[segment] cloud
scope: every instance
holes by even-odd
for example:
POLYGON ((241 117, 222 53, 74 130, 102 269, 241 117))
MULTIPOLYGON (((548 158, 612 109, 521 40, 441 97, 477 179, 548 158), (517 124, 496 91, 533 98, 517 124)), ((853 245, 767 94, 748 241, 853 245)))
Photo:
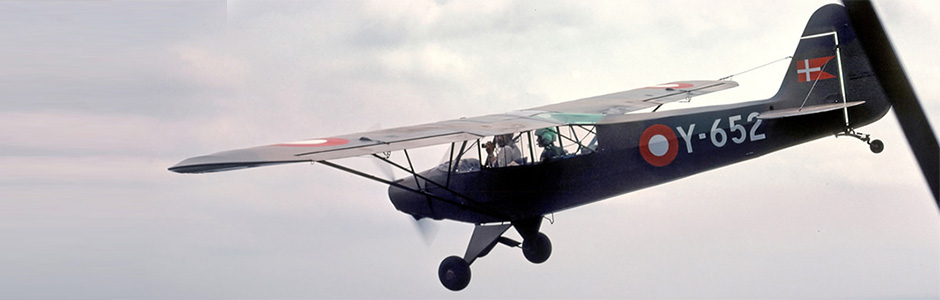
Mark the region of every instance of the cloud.
MULTIPOLYGON (((515 110, 677 80, 718 78, 791 54, 807 18, 822 3, 730 2, 616 2, 582 3, 418 1, 404 2, 278 2, 86 3, 1 3, 0 31, 24 47, 0 48, 0 128, 0 190, 3 195, 0 238, 12 242, 0 259, 0 289, 9 297, 209 297, 494 298, 549 297, 570 298, 933 297, 937 289, 937 214, 892 115, 861 130, 887 142, 886 152, 874 156, 857 140, 825 138, 728 167, 555 214, 555 224, 543 226, 556 245, 548 263, 531 266, 516 250, 500 247, 475 264, 471 288, 457 295, 441 289, 434 273, 441 258, 463 252, 472 226, 444 221, 433 246, 424 247, 407 216, 394 211, 382 185, 318 165, 300 164, 194 176, 169 173, 165 168, 187 157, 235 148, 429 122, 515 110)), ((934 44, 940 31, 929 2, 875 3, 929 115, 936 119, 937 97, 934 44)), ((736 77, 741 87, 687 104, 672 104, 671 109, 768 97, 775 92, 789 61, 736 77)), ((437 165, 443 149, 418 149, 410 153, 419 169, 437 165)), ((357 158, 340 162, 366 171, 373 167, 367 159, 357 158)))
POLYGON ((179 46, 174 49, 178 55, 180 60, 186 64, 184 75, 190 75, 192 79, 203 85, 211 86, 226 87, 240 86, 246 84, 245 78, 250 71, 244 62, 232 57, 221 57, 209 55, 204 49, 183 46, 179 46))

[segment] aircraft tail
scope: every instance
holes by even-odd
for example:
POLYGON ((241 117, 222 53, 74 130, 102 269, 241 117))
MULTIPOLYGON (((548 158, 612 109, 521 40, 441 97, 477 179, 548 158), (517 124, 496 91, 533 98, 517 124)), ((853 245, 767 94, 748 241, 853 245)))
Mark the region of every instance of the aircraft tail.
POLYGON ((878 120, 889 110, 890 104, 879 81, 874 74, 870 62, 857 38, 843 6, 832 4, 821 7, 813 14, 805 28, 792 60, 779 90, 773 98, 775 109, 789 110, 789 112, 779 111, 778 117, 786 117, 818 112, 842 111, 840 103, 847 103, 851 127, 858 127, 878 120), (843 91, 840 81, 844 82, 845 101, 843 99, 843 91))

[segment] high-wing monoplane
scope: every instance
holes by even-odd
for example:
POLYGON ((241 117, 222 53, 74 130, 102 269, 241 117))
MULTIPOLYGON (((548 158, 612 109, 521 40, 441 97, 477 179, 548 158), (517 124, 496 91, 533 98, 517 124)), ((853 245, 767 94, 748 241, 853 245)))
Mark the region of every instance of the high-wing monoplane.
POLYGON ((186 159, 168 169, 180 173, 204 173, 299 162, 312 162, 387 184, 389 197, 396 209, 417 219, 451 220, 475 224, 465 254, 444 259, 438 270, 441 283, 450 290, 461 290, 470 283, 470 265, 498 245, 520 248, 531 263, 543 263, 550 257, 552 244, 539 228, 546 215, 672 181, 828 136, 852 136, 866 143, 875 154, 883 151, 884 143, 854 130, 882 118, 891 107, 842 5, 827 5, 814 12, 806 26, 778 92, 769 99, 717 106, 658 111, 665 104, 735 87, 739 84, 730 80, 695 80, 679 81, 504 113, 404 127, 310 139, 221 152, 186 159), (404 179, 390 180, 342 165, 335 160, 365 155, 409 174, 404 179), (436 145, 449 145, 446 162, 423 172, 412 165, 409 149, 436 145), (520 233, 521 242, 503 236, 511 227, 520 233), (408 163, 387 158, 390 152, 401 152, 408 163))

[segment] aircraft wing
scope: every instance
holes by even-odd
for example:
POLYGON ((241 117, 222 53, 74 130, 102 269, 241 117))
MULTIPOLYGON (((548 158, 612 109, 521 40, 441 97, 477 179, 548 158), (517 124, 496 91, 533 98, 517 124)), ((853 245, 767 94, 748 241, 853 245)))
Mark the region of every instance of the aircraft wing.
POLYGON ((187 159, 168 169, 180 173, 199 173, 223 171, 260 166, 299 162, 311 162, 366 155, 391 151, 429 146, 474 139, 501 134, 525 131, 566 124, 549 118, 535 116, 543 112, 520 111, 511 113, 469 118, 412 126, 322 138, 317 138, 278 144, 226 151, 187 159))
POLYGON ((533 108, 533 110, 539 110, 572 113, 595 113, 609 115, 617 115, 656 106, 661 104, 688 99, 692 97, 739 86, 736 82, 728 80, 722 81, 689 81, 675 82, 593 97, 533 108))
POLYGON ((168 169, 180 173, 206 173, 288 163, 321 161, 415 148, 475 139, 502 134, 522 132, 542 128, 573 124, 595 124, 607 115, 620 114, 737 86, 734 81, 687 81, 661 85, 577 100, 520 111, 396 128, 330 137, 309 139, 292 142, 226 151, 186 159, 168 169))

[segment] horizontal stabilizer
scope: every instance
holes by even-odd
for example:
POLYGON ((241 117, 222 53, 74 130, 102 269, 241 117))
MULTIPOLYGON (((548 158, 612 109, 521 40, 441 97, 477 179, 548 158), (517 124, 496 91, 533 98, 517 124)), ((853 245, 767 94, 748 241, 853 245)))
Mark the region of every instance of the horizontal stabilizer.
POLYGON ((825 112, 851 107, 863 104, 866 102, 864 101, 852 101, 854 102, 824 104, 802 107, 766 111, 759 114, 758 119, 776 119, 789 117, 806 115, 825 112))

